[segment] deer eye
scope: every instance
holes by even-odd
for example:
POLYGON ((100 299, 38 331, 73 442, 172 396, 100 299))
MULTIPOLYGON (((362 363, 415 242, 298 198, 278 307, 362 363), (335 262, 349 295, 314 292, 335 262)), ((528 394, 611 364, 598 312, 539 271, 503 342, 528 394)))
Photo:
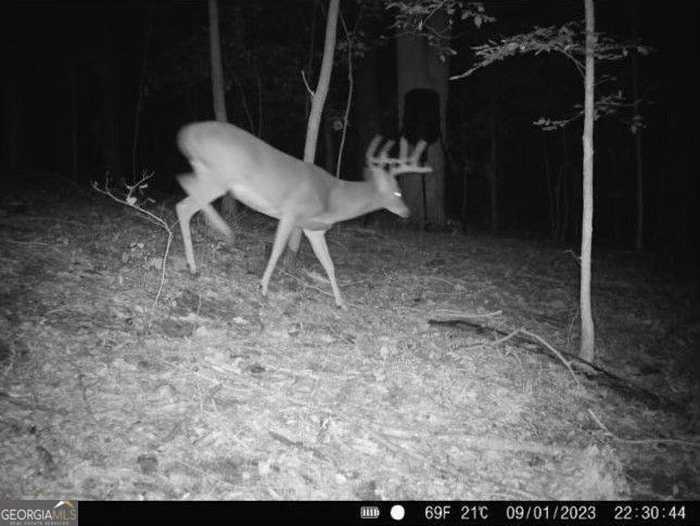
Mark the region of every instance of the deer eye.
POLYGON ((402 197, 402 196, 401 192, 400 192, 396 191, 398 192, 393 192, 393 194, 397 197, 402 197))

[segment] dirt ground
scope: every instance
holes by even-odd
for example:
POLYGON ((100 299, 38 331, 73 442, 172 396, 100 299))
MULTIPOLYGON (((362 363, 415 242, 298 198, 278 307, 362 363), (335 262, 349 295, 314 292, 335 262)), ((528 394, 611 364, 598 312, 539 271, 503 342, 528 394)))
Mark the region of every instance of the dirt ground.
POLYGON ((594 249, 593 292, 597 364, 613 376, 571 360, 578 346, 578 264, 574 251, 541 241, 458 233, 421 233, 405 229, 371 229, 358 222, 337 226, 326 236, 349 311, 337 310, 320 265, 304 241, 296 266, 278 266, 265 299, 258 285, 276 222, 248 212, 241 214, 233 243, 218 239, 204 223, 196 220, 193 231, 199 276, 189 275, 171 202, 149 208, 173 225, 174 237, 163 269, 168 234, 133 211, 93 191, 34 187, 28 192, 0 196, 0 497, 110 499, 700 499, 700 349, 696 289, 671 274, 654 271, 650 259, 627 253, 594 249), (571 363, 571 370, 538 337, 571 363))

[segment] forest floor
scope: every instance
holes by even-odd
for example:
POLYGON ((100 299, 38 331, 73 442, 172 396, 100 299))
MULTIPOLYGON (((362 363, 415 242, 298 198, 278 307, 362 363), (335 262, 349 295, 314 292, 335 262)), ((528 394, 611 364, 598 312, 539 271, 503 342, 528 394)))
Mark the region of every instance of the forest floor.
MULTIPOLYGON (((326 236, 349 310, 337 310, 322 270, 305 241, 295 269, 278 265, 267 298, 261 297, 259 282, 276 223, 251 212, 241 212, 233 244, 217 238, 201 219, 192 228, 200 275, 189 275, 178 226, 163 270, 167 234, 133 210, 95 192, 36 188, 26 195, 4 193, 0 203, 0 497, 104 499, 679 499, 700 499, 700 326, 694 289, 672 275, 654 272, 650 263, 631 253, 594 250, 593 291, 597 365, 608 374, 571 359, 578 346, 578 262, 573 250, 540 241, 471 234, 368 229, 359 222, 339 225, 326 236)), ((172 203, 150 209, 174 224, 172 203)))

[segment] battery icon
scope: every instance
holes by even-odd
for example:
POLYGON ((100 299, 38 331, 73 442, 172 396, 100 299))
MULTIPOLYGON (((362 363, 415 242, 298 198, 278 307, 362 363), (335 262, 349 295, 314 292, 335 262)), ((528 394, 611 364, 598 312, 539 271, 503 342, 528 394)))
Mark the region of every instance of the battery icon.
POLYGON ((380 510, 378 506, 361 506, 360 511, 360 519, 375 519, 379 518, 380 514, 380 510))

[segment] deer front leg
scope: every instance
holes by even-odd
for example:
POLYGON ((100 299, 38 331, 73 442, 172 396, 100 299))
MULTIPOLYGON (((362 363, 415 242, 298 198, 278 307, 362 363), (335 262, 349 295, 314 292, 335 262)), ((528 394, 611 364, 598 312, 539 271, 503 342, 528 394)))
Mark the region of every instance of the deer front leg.
POLYGON ((298 262, 297 258, 301 239, 301 228, 295 227, 292 231, 287 244, 287 249, 284 253, 283 262, 284 267, 289 270, 293 270, 297 268, 298 262))
POLYGON ((176 177, 188 195, 177 203, 175 207, 182 234, 187 262, 191 273, 196 274, 197 269, 193 253, 190 222, 193 215, 201 210, 205 215, 212 226, 229 238, 233 238, 230 228, 210 204, 215 199, 225 193, 221 188, 198 175, 188 174, 182 174, 176 177))
POLYGON ((313 250, 316 256, 322 265, 328 277, 334 294, 336 305, 343 310, 347 310, 347 307, 341 295, 335 276, 334 265, 330 256, 325 238, 325 231, 314 231, 305 229, 304 233, 309 240, 313 250))

